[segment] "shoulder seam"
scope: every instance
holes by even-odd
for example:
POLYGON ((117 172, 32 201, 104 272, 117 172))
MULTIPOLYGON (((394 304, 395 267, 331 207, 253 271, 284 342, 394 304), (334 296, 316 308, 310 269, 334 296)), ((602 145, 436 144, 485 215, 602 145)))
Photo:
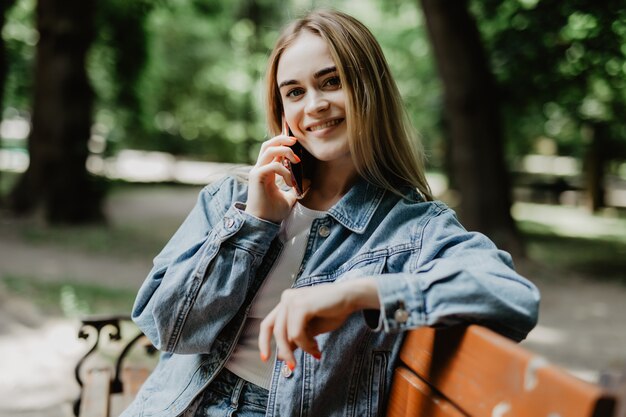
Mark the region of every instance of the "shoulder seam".
POLYGON ((420 259, 423 252, 423 246, 424 248, 423 240, 426 233, 424 232, 432 220, 436 217, 440 216, 442 213, 451 211, 449 210, 451 209, 444 204, 438 201, 433 201, 433 203, 437 208, 428 218, 424 224, 420 238, 419 246, 421 251, 419 251, 415 261, 415 270, 418 271, 419 269, 420 259))

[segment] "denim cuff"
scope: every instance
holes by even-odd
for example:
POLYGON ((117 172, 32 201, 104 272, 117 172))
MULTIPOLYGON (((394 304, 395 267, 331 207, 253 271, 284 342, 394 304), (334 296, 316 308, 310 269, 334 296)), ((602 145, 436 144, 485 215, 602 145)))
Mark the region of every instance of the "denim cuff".
MULTIPOLYGON (((425 325, 427 321, 424 298, 423 292, 417 287, 415 277, 408 274, 393 274, 389 275, 383 275, 376 277, 379 296, 381 304, 379 324, 385 332, 397 332, 419 327, 425 325)), ((374 317, 369 313, 364 313, 368 325, 374 317)))
POLYGON ((254 216, 244 211, 246 207, 244 203, 236 202, 228 210, 219 224, 215 229, 216 232, 221 239, 248 251, 261 255, 265 254, 274 238, 276 237, 280 229, 280 225, 254 216))

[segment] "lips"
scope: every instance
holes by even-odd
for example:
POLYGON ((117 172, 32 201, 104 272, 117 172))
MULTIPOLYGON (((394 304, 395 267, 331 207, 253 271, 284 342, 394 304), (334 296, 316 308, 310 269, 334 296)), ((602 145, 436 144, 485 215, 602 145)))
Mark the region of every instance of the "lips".
POLYGON ((345 120, 343 118, 339 118, 337 119, 329 120, 324 122, 312 125, 306 128, 307 131, 311 131, 312 132, 324 129, 335 126, 339 124, 345 120))

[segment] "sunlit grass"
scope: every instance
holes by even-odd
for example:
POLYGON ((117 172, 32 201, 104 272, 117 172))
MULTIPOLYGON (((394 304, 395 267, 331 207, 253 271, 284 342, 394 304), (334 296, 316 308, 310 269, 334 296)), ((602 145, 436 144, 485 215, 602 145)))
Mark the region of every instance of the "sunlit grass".
MULTIPOLYGON (((105 207, 107 221, 98 224, 78 225, 49 225, 38 216, 12 219, 9 215, 2 226, 4 230, 0 233, 14 232, 28 244, 35 246, 53 246, 58 249, 77 250, 82 252, 125 259, 133 258, 140 259, 152 259, 162 248, 184 218, 185 213, 168 215, 166 211, 155 216, 141 216, 142 203, 137 203, 145 193, 147 201, 160 195, 169 196, 175 190, 184 192, 190 187, 184 186, 168 187, 157 185, 140 185, 117 182, 110 187, 105 207), (133 202, 128 209, 132 212, 129 216, 109 213, 109 209, 120 200, 129 200, 128 195, 140 197, 131 197, 133 202)), ((16 175, 1 172, 0 177, 0 192, 8 193, 16 175)), ((193 186, 191 193, 195 197, 198 188, 193 186)), ((188 204, 190 209, 194 199, 190 199, 188 204)))
POLYGON ((76 249, 95 254, 108 255, 123 258, 140 258, 151 259, 163 246, 164 242, 157 239, 141 230, 123 227, 114 227, 103 225, 94 225, 77 227, 59 226, 48 226, 28 225, 21 230, 21 234, 25 241, 33 245, 53 245, 58 248, 67 249, 76 249))
POLYGON ((513 213, 525 238, 528 256, 533 260, 546 265, 555 266, 569 271, 582 273, 594 279, 607 279, 620 281, 626 283, 626 218, 622 212, 609 210, 599 215, 591 215, 585 209, 576 207, 541 205, 537 204, 517 203, 514 208, 513 213))
POLYGON ((129 314, 136 294, 135 290, 105 287, 91 284, 72 282, 43 282, 33 277, 15 276, 0 277, 0 283, 11 293, 17 296, 28 300, 38 307, 43 314, 50 315, 59 315, 74 318, 97 314, 129 314))
POLYGON ((564 236, 575 237, 607 239, 619 241, 626 243, 626 211, 617 209, 605 209, 598 214, 592 214, 584 207, 563 206, 555 205, 524 203, 516 203, 513 207, 512 212, 516 220, 535 222, 542 225, 553 233, 564 236))

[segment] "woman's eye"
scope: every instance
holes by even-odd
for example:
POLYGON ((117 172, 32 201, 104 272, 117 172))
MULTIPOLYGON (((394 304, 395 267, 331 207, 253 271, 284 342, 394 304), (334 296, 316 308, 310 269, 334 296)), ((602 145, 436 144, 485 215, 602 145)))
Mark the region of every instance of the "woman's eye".
POLYGON ((289 91, 286 95, 286 97, 296 97, 302 94, 303 94, 303 90, 301 88, 297 88, 289 91))
POLYGON ((332 87, 340 87, 341 85, 341 81, 339 77, 340 76, 335 76, 328 78, 325 83, 325 85, 332 87))

